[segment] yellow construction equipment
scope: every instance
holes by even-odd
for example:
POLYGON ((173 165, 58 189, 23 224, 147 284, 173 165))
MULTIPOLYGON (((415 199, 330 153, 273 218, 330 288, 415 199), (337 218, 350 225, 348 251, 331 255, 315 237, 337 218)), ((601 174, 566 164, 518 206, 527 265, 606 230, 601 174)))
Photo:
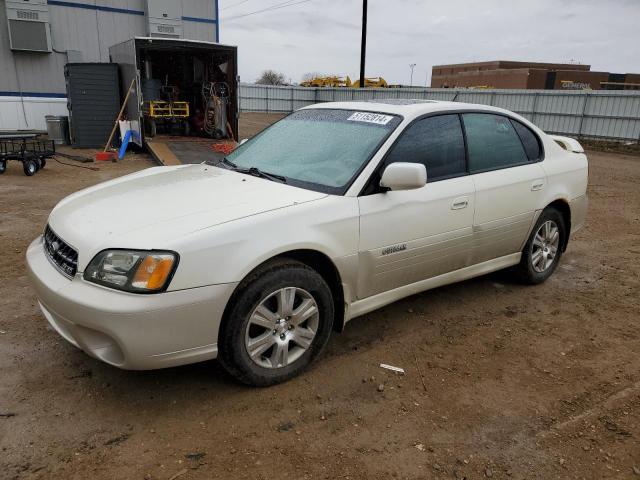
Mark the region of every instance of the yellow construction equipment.
MULTIPOLYGON (((299 86, 308 87, 346 88, 360 88, 360 84, 359 80, 352 82, 349 76, 344 77, 334 76, 328 76, 324 77, 317 77, 307 81, 301 82, 299 86)), ((389 88, 389 86, 383 77, 370 77, 365 79, 365 88, 389 88)))
POLYGON ((300 84, 300 86, 307 87, 347 87, 347 88, 352 86, 351 80, 349 76, 344 77, 332 76, 325 77, 316 77, 308 81, 305 81, 300 84))
MULTIPOLYGON (((365 78, 364 87, 367 88, 388 88, 389 86, 385 79, 381 77, 369 77, 365 78)), ((361 81, 357 80, 352 84, 352 88, 360 88, 360 82, 361 81)))

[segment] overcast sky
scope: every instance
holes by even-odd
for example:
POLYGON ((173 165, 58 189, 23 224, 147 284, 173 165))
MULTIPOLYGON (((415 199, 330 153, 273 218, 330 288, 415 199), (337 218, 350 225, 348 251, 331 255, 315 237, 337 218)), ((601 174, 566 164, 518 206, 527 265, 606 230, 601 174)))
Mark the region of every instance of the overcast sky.
MULTIPOLYGON (((413 84, 424 85, 433 65, 475 61, 508 60, 560 62, 576 61, 592 65, 592 70, 640 73, 640 0, 466 0, 369 0, 369 19, 366 76, 382 76, 390 83, 409 83, 410 63, 416 63, 413 84)), ((219 0, 221 43, 238 45, 241 81, 253 82, 264 69, 271 68, 282 72, 295 83, 307 72, 348 75, 354 80, 359 74, 360 36, 362 0, 309 0, 296 5, 238 18, 234 17, 283 4, 285 0, 219 0)))

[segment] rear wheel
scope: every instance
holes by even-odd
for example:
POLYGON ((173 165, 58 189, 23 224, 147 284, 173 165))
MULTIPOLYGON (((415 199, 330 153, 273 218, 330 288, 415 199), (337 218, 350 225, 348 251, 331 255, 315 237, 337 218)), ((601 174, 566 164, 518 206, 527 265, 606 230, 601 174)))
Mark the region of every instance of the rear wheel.
POLYGON ((282 260, 266 266, 238 287, 238 293, 232 300, 220 333, 218 359, 228 372, 243 383, 255 386, 268 386, 285 381, 299 374, 320 354, 327 342, 331 332, 334 314, 331 291, 325 281, 316 271, 301 263, 291 260, 282 260))
POLYGON ((547 208, 541 213, 523 250, 520 263, 516 268, 517 274, 524 283, 537 284, 544 282, 555 270, 561 257, 567 234, 564 219, 561 213, 554 208, 547 208))
POLYGON ((40 169, 44 169, 46 165, 46 158, 42 157, 40 159, 40 169))
POLYGON ((32 176, 37 172, 38 168, 38 166, 35 160, 31 159, 27 160, 23 160, 23 170, 25 175, 28 176, 32 176))
POLYGON ((0 174, 1 174, 5 173, 6 169, 6 160, 0 160, 0 174))

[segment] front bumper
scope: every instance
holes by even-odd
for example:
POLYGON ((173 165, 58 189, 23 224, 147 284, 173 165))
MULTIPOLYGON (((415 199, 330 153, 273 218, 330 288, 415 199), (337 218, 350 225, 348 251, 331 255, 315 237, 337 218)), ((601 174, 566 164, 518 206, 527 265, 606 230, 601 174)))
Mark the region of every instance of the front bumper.
POLYGON ((216 358, 218 332, 224 309, 234 289, 237 284, 222 284, 177 291, 145 295, 122 292, 88 283, 79 274, 71 280, 63 276, 47 259, 40 236, 28 248, 26 257, 29 275, 36 292, 42 312, 49 323, 63 338, 92 356, 118 368, 141 370, 169 367, 216 358))

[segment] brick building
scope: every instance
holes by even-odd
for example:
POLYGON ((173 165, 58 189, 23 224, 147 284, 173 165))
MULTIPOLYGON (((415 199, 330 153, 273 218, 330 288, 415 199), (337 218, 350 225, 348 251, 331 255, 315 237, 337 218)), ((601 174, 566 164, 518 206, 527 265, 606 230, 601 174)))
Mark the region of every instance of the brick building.
POLYGON ((619 74, 591 71, 590 65, 504 61, 490 61, 488 62, 442 65, 432 66, 431 87, 436 88, 470 87, 483 88, 512 89, 579 89, 640 90, 640 74, 619 74))

